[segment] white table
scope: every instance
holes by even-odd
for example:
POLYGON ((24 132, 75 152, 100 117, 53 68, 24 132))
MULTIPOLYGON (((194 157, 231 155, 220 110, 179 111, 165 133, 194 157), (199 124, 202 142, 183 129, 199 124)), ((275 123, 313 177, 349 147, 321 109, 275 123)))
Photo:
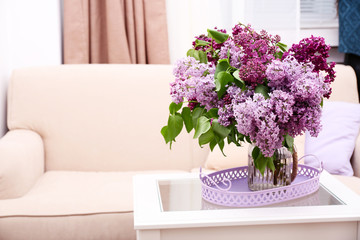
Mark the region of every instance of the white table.
POLYGON ((313 239, 360 240, 360 197, 324 170, 320 179, 321 186, 318 192, 303 198, 280 204, 257 208, 228 208, 210 204, 201 198, 201 186, 198 174, 183 173, 175 174, 140 175, 134 176, 134 227, 137 232, 137 240, 185 240, 198 239, 202 240, 249 239, 274 239, 309 240, 313 239))

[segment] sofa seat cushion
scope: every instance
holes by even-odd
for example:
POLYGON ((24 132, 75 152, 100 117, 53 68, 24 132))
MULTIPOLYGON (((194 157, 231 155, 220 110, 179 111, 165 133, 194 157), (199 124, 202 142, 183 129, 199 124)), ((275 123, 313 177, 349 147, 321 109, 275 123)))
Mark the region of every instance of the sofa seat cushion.
POLYGON ((353 191, 360 195, 360 178, 353 176, 334 175, 332 175, 335 177, 349 188, 353 191))
POLYGON ((135 232, 133 228, 133 192, 132 179, 135 174, 149 173, 170 172, 165 171, 123 172, 79 172, 57 171, 49 171, 44 174, 30 191, 24 196, 20 198, 0 201, 0 239, 135 239, 135 232))

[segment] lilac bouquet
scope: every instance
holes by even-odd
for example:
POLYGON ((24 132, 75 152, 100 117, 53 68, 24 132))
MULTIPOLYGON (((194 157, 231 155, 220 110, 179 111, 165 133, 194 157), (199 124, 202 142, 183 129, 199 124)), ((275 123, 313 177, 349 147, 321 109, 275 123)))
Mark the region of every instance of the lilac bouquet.
POLYGON ((169 108, 170 112, 167 125, 162 128, 161 132, 166 142, 172 144, 184 126, 189 133, 194 128, 194 138, 198 138, 200 146, 209 144, 212 151, 217 144, 223 152, 225 141, 241 146, 242 142, 246 141, 255 145, 253 152, 256 156, 256 167, 263 172, 266 166, 273 168, 274 151, 284 146, 293 152, 294 137, 308 131, 313 136, 317 136, 321 128, 320 117, 323 98, 329 98, 331 91, 330 83, 335 79, 334 63, 328 64, 326 60, 330 48, 321 37, 312 37, 301 40, 298 44, 294 44, 288 51, 286 45, 281 43, 279 35, 273 36, 263 30, 259 33, 253 30, 250 25, 237 24, 232 30, 232 35, 227 34, 225 30, 207 30, 208 34, 197 36, 192 48, 187 52, 187 56, 177 61, 173 73, 176 80, 170 84, 172 101, 169 108))

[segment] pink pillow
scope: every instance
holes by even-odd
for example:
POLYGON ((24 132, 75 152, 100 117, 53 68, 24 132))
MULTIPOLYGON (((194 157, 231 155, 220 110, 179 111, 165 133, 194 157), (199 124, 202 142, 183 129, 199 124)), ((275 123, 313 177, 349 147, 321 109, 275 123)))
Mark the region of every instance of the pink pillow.
MULTIPOLYGON (((314 154, 324 163, 324 169, 333 174, 352 176, 354 173, 350 161, 352 155, 355 147, 355 143, 359 133, 360 119, 360 104, 349 103, 345 102, 324 102, 323 111, 321 119, 322 125, 322 130, 316 138, 310 136, 308 132, 306 133, 305 146, 305 154, 314 154)), ((317 160, 310 157, 305 157, 305 164, 315 167, 320 166, 317 160)))

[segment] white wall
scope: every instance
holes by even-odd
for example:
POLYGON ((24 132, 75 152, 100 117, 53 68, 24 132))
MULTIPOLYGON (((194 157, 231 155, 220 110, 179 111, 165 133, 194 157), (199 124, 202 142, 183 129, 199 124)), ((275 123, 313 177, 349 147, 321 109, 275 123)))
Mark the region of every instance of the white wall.
POLYGON ((225 29, 230 33, 233 26, 240 21, 244 23, 245 7, 245 0, 175 0, 166 0, 167 19, 170 56, 170 62, 173 63, 178 59, 186 56, 186 52, 192 47, 192 42, 196 39, 193 37, 203 34, 207 35, 207 29, 213 29, 217 27, 221 29, 225 29))
POLYGON ((61 0, 0 0, 0 96, 0 137, 7 131, 6 124, 6 103, 7 87, 10 76, 13 69, 21 67, 41 65, 58 65, 62 63, 61 16, 61 0))

